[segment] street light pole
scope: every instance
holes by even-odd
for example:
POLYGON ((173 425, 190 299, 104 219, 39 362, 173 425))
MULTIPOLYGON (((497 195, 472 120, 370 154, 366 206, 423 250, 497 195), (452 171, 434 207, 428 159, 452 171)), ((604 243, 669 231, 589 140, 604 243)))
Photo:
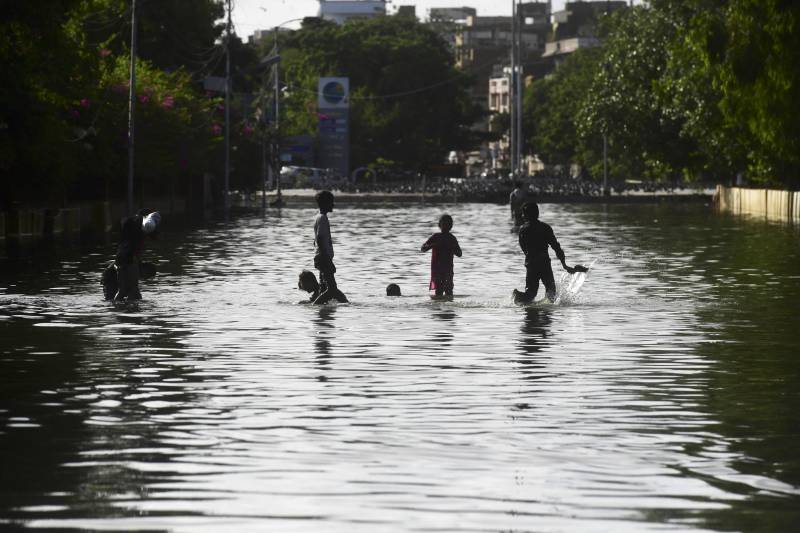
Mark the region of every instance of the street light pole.
MULTIPOLYGON (((280 59, 278 34, 281 27, 292 22, 303 20, 303 18, 295 18, 284 21, 274 27, 274 54, 270 57, 262 59, 262 66, 273 65, 274 71, 274 134, 272 137, 272 147, 271 151, 273 160, 270 168, 276 181, 276 200, 272 202, 272 205, 279 206, 283 205, 281 189, 280 170, 281 163, 280 160, 280 73, 279 69, 280 59)), ((266 158, 266 151, 264 148, 263 157, 266 158)), ((262 206, 266 206, 265 200, 262 200, 262 206)), ((267 127, 265 123, 265 140, 267 127)))
POLYGON ((263 112, 264 108, 262 103, 262 113, 261 120, 262 124, 261 153, 261 159, 262 171, 261 175, 262 181, 262 209, 266 209, 266 185, 268 172, 267 167, 266 133, 266 118, 263 112))
MULTIPOLYGON (((280 86, 279 67, 280 63, 276 61, 274 69, 274 89, 275 111, 275 121, 274 156, 274 176, 276 180, 276 201, 279 206, 282 203, 281 192, 281 178, 280 173, 281 169, 280 152, 280 86)), ((275 55, 279 56, 278 32, 279 26, 276 26, 274 30, 274 43, 275 55)))
MULTIPOLYGON (((607 108, 603 115, 603 190, 602 192, 603 196, 607 196, 611 193, 608 188, 608 164, 607 160, 608 150, 608 132, 609 124, 607 108)), ((606 78, 604 84, 605 88, 609 86, 608 81, 610 64, 606 61, 603 65, 603 73, 606 78)), ((607 95, 603 98, 605 99, 607 104, 607 95)))
POLYGON ((135 154, 134 147, 135 110, 136 92, 136 58, 137 50, 136 27, 136 0, 132 0, 131 5, 132 20, 131 25, 131 35, 129 97, 128 130, 128 169, 127 192, 127 209, 129 215, 133 213, 134 207, 133 191, 134 175, 134 158, 135 154))
POLYGON ((521 8, 521 2, 517 2, 517 27, 516 44, 517 52, 516 101, 516 151, 517 169, 519 173, 522 167, 522 123, 523 119, 522 112, 522 87, 523 83, 522 38, 522 30, 524 26, 524 17, 521 8))
POLYGON ((230 109, 230 94, 231 90, 230 69, 230 52, 231 30, 231 0, 227 0, 227 13, 226 60, 225 99, 225 157, 224 180, 224 207, 227 216, 230 206, 230 109))
POLYGON ((509 132, 509 160, 511 175, 516 177, 516 107, 515 103, 516 93, 516 22, 516 8, 517 4, 516 0, 512 0, 511 41, 511 64, 509 84, 509 113, 510 117, 509 132))
POLYGON ((608 176, 607 153, 607 133, 604 129, 603 136, 603 195, 606 196, 609 194, 609 191, 607 183, 608 176))

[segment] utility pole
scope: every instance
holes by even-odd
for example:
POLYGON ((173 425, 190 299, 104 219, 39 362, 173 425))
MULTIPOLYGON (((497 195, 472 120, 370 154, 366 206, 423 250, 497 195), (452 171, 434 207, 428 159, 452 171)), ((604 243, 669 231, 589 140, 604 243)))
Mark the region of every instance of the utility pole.
MULTIPOLYGON (((262 210, 266 208, 266 184, 268 175, 267 162, 266 133, 267 135, 266 117, 263 111, 261 119, 262 123, 261 155, 261 160, 262 170, 261 174, 262 184, 262 210)), ((262 103, 262 111, 264 109, 263 105, 262 103)))
POLYGON ((603 137, 603 195, 608 196, 610 192, 608 188, 607 181, 608 176, 607 153, 607 133, 604 128, 603 137))
POLYGON ((511 69, 509 83, 509 111, 510 115, 509 134, 509 155, 510 169, 512 177, 516 177, 516 107, 515 103, 516 91, 516 10, 517 3, 516 0, 512 0, 511 33, 511 69))
POLYGON ((226 59, 225 105, 225 158, 224 181, 224 206, 226 215, 230 207, 230 143, 230 94, 231 90, 230 67, 231 18, 231 0, 227 0, 227 14, 226 59))
POLYGON ((131 25, 130 69, 129 90, 128 136, 128 170, 127 193, 127 208, 129 215, 133 213, 134 207, 133 189, 134 175, 134 159, 135 153, 134 149, 135 117, 136 87, 136 64, 137 46, 136 31, 137 27, 136 22, 136 0, 132 0, 131 5, 132 20, 131 25))
MULTIPOLYGON (((282 202, 280 166, 281 168, 280 153, 280 84, 279 67, 280 63, 276 62, 274 68, 274 91, 275 111, 274 122, 275 126, 274 149, 274 171, 273 175, 276 181, 276 205, 280 206, 282 202)), ((274 47, 276 56, 280 55, 278 40, 278 33, 279 27, 276 26, 274 32, 274 47)))
POLYGON ((517 129, 516 134, 516 156, 517 168, 518 174, 522 169, 522 148, 523 144, 522 137, 522 126, 523 118, 522 114, 523 78, 523 72, 522 31, 525 23, 521 2, 517 2, 517 28, 516 43, 517 55, 516 96, 516 125, 517 129))

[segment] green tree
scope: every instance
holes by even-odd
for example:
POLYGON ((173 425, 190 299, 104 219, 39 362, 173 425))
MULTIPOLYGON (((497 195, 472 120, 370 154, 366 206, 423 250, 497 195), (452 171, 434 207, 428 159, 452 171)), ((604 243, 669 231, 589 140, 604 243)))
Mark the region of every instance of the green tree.
MULTIPOLYGON (((118 0, 62 0, 51 2, 10 2, 0 23, 0 58, 5 66, 0 75, 0 171, 3 175, 1 196, 4 209, 16 202, 32 202, 59 205, 68 199, 98 199, 124 196, 124 177, 127 172, 127 144, 129 3, 118 0)), ((137 92, 137 189, 149 195, 173 192, 223 159, 215 151, 221 138, 223 109, 217 97, 205 95, 200 81, 218 65, 207 60, 199 67, 180 52, 182 42, 214 49, 218 60, 222 47, 213 43, 220 30, 215 20, 221 14, 219 1, 187 2, 171 0, 157 4, 141 3, 143 24, 139 29, 145 55, 153 55, 152 61, 139 58, 137 92), (166 14, 154 36, 148 22, 166 14)), ((243 115, 232 129, 235 138, 246 140, 252 131, 243 115)), ((236 38, 232 47, 245 55, 253 53, 236 38)), ((246 80, 247 72, 240 72, 240 80, 246 80)))
MULTIPOLYGON (((138 0, 137 5, 137 37, 138 45, 137 56, 150 62, 154 67, 169 71, 183 68, 193 73, 207 74, 224 62, 224 48, 217 43, 224 30, 222 18, 225 14, 224 0, 162 0, 151 2, 138 0)), ((82 24, 90 42, 103 45, 114 53, 121 54, 128 50, 130 40, 131 0, 83 0, 88 9, 82 24)))
POLYGON ((710 14, 701 11, 699 1, 693 22, 697 27, 693 41, 721 94, 720 106, 725 128, 733 134, 732 144, 743 147, 750 177, 758 181, 790 183, 796 185, 800 183, 800 72, 797 67, 800 63, 800 4, 783 0, 731 0, 710 14))
MULTIPOLYGON (((650 179, 676 179, 700 165, 697 145, 691 137, 682 135, 683 117, 671 115, 665 112, 656 90, 667 64, 669 46, 681 29, 662 11, 642 6, 615 13, 605 21, 604 40, 593 80, 577 116, 579 136, 585 139, 602 137, 605 131, 610 144, 609 155, 615 166, 615 174, 619 177, 644 177, 650 179)), ((602 164, 601 160, 595 160, 592 165, 594 173, 598 173, 602 164)))
POLYGON ((744 151, 736 139, 734 131, 738 126, 725 124, 719 104, 722 94, 714 75, 704 58, 706 40, 701 34, 705 25, 701 18, 717 16, 713 9, 703 9, 699 11, 689 3, 660 2, 654 5, 654 9, 660 12, 662 16, 670 20, 675 28, 672 40, 665 45, 666 61, 659 79, 655 80, 654 88, 662 113, 671 120, 681 125, 680 136, 694 142, 697 150, 692 160, 692 170, 696 175, 725 180, 731 177, 745 165, 744 151))
POLYGON ((314 133, 317 125, 316 105, 317 79, 321 76, 348 76, 351 88, 350 111, 353 167, 368 164, 381 158, 414 169, 441 162, 449 150, 467 148, 473 140, 469 128, 478 112, 466 93, 470 82, 463 73, 455 69, 450 51, 439 35, 416 21, 400 17, 382 17, 373 19, 351 21, 341 26, 323 22, 314 22, 284 38, 281 48, 283 77, 287 87, 286 103, 287 133, 314 133))
POLYGON ((730 179, 742 170, 753 180, 771 183, 800 184, 800 75, 796 65, 800 64, 800 5, 782 0, 655 0, 647 5, 619 12, 603 21, 603 46, 589 54, 576 53, 545 79, 535 82, 526 94, 526 121, 532 150, 549 163, 579 162, 597 174, 601 165, 597 141, 607 131, 612 175, 622 177, 730 179))
POLYGON ((77 162, 83 157, 80 139, 71 128, 68 110, 72 104, 80 101, 82 89, 94 73, 94 59, 85 51, 81 37, 69 25, 70 18, 82 7, 80 0, 64 0, 47 2, 37 1, 6 3, 0 23, 0 62, 4 66, 0 71, 0 173, 3 177, 0 192, 2 207, 7 208, 15 202, 31 200, 57 202, 73 175, 77 162))
MULTIPOLYGON (((220 140, 223 109, 219 97, 207 97, 197 92, 190 75, 182 69, 167 73, 140 59, 137 63, 136 168, 138 193, 163 195, 174 191, 179 184, 179 177, 197 176, 208 169, 213 148, 220 140)), ((115 197, 124 197, 124 171, 127 160, 127 125, 129 56, 110 56, 100 82, 101 99, 97 103, 97 113, 93 118, 97 145, 94 157, 84 169, 84 174, 100 180, 111 175, 111 182, 106 185, 108 193, 115 197)))
POLYGON ((600 49, 582 49, 569 56, 550 76, 533 82, 525 91, 523 107, 523 122, 528 151, 537 154, 545 164, 554 165, 575 163, 590 165, 596 160, 595 153, 599 140, 591 137, 585 138, 579 137, 577 119, 582 107, 585 97, 591 86, 598 70, 600 49))

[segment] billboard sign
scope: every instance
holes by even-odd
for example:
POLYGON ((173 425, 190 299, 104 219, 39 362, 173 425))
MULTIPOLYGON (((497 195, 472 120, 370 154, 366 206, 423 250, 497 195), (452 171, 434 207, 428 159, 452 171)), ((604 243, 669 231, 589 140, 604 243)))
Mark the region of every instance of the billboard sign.
POLYGON ((349 79, 341 77, 327 77, 319 79, 318 88, 318 138, 319 142, 317 167, 334 169, 340 176, 349 177, 349 79))
POLYGON ((349 107, 349 78, 343 77, 324 77, 319 79, 318 94, 318 109, 345 109, 349 107))

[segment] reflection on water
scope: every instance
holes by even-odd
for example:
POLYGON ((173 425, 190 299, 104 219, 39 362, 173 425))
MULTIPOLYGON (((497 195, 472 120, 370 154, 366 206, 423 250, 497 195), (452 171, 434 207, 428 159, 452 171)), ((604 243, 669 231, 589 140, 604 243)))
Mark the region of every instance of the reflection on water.
POLYGON ((569 294, 570 278, 559 283, 564 295, 557 305, 513 306, 509 292, 524 283, 524 267, 502 206, 448 206, 464 256, 455 262, 455 300, 431 301, 427 292, 429 257, 418 253, 419 245, 435 228, 439 207, 339 208, 331 216, 340 286, 353 303, 320 307, 298 304, 297 272, 311 266, 311 209, 284 209, 280 215, 246 217, 206 228, 164 235, 148 252, 159 263, 159 277, 143 286, 144 300, 136 306, 115 308, 102 301, 97 277, 112 248, 42 251, 2 261, 0 298, 0 529, 15 525, 62 530, 115 530, 488 531, 794 530, 800 522, 800 360, 796 355, 800 290, 800 241, 797 228, 716 215, 699 206, 542 206, 542 219, 552 224, 570 262, 595 263, 579 293, 569 294), (401 285, 404 297, 384 297, 389 281, 401 285))
MULTIPOLYGON (((330 370, 331 356, 331 340, 335 332, 334 317, 336 310, 336 306, 322 306, 317 309, 318 315, 315 320, 316 331, 315 346, 317 357, 317 364, 321 370, 330 370)), ((323 380, 327 379, 323 374, 318 379, 323 380)))
POLYGON ((521 374, 527 379, 533 380, 543 378, 546 374, 546 362, 539 356, 547 347, 549 332, 552 321, 550 317, 550 310, 534 306, 525 309, 519 339, 519 346, 520 356, 518 360, 521 374))

